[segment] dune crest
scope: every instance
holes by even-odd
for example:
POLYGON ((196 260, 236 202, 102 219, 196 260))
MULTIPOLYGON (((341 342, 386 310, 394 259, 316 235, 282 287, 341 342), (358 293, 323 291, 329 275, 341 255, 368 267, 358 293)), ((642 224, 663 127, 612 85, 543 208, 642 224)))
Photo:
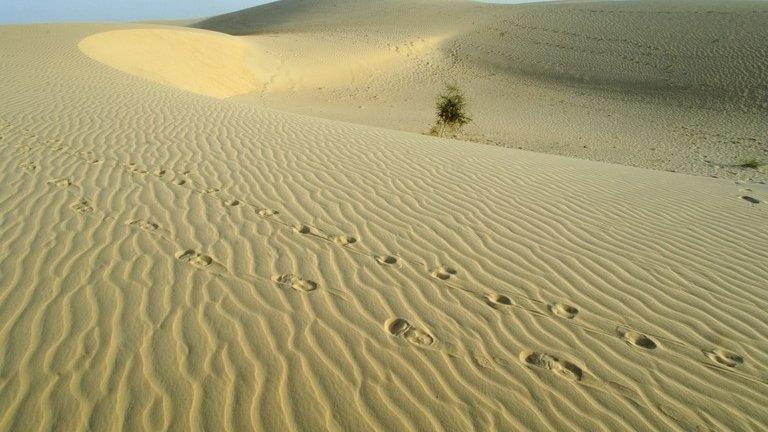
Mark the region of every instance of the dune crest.
POLYGON ((92 35, 79 42, 78 47, 86 56, 117 69, 156 82, 215 98, 224 98, 256 91, 262 81, 257 71, 248 67, 247 63, 258 64, 253 57, 257 55, 252 48, 235 37, 208 31, 151 28, 110 31, 92 35))

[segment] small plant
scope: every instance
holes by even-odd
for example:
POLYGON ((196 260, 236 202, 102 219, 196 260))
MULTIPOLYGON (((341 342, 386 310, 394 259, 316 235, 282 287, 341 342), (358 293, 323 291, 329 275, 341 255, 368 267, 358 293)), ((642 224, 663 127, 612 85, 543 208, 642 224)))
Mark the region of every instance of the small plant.
POLYGON ((471 121, 471 117, 466 114, 466 100, 460 89, 455 85, 448 85, 438 97, 436 105, 436 113, 437 117, 436 124, 430 132, 434 135, 442 136, 446 128, 455 133, 459 132, 462 127, 471 121))
POLYGON ((741 163, 737 166, 744 168, 746 168, 757 169, 766 164, 763 161, 755 157, 751 157, 747 158, 741 163))

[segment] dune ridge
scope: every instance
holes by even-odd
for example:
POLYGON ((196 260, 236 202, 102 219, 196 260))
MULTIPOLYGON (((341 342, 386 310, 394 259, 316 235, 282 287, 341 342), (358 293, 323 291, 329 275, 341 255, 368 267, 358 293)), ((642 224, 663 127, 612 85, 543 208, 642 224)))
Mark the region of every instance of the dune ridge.
POLYGON ((768 272, 768 187, 760 184, 675 174, 437 138, 286 113, 234 100, 217 100, 121 72, 82 55, 76 44, 89 36, 144 25, 70 25, 0 26, 0 100, 0 261, 0 428, 10 430, 553 430, 618 431, 763 430, 767 426, 768 272))

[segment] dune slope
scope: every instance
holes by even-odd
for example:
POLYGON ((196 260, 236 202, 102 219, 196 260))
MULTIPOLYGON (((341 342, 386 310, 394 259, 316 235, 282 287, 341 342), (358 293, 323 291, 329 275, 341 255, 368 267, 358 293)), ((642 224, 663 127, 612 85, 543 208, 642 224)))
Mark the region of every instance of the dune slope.
POLYGON ((768 161, 768 100, 765 93, 768 74, 768 3, 752 1, 684 1, 561 2, 524 5, 497 5, 460 1, 318 1, 286 0, 200 21, 196 27, 237 35, 280 60, 275 80, 238 100, 310 115, 420 133, 427 132, 434 121, 433 102, 445 83, 458 83, 470 99, 469 109, 474 121, 459 138, 486 143, 642 167, 743 180, 768 180, 768 170, 741 169, 737 165, 751 156, 768 161))
POLYGON ((660 172, 487 146, 306 117, 192 93, 122 72, 85 56, 76 45, 93 34, 156 27, 140 25, 76 25, 0 26, 0 273, 0 430, 413 430, 756 431, 768 429, 768 267, 768 187, 762 185, 660 172))

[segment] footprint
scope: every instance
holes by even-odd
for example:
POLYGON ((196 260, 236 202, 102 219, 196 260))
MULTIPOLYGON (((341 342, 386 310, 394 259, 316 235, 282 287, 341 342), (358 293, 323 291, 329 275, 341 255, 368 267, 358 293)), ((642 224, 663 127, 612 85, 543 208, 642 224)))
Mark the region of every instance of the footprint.
POLYGON ((742 199, 752 204, 759 204, 761 201, 758 199, 750 196, 744 195, 740 197, 742 198, 742 199))
POLYGON ((704 354, 711 360, 719 364, 729 367, 735 367, 744 363, 745 361, 743 357, 733 352, 718 348, 711 350, 703 350, 704 354))
POLYGON ((335 235, 330 238, 330 240, 339 245, 344 246, 355 243, 357 239, 353 237, 345 235, 335 235))
POLYGON ((186 184, 186 180, 184 179, 177 179, 173 180, 173 183, 177 185, 182 185, 186 184))
POLYGON ((94 212, 94 208, 90 206, 90 204, 85 200, 81 200, 70 205, 70 208, 80 214, 85 215, 90 214, 94 212))
POLYGON ((134 163, 130 163, 130 164, 123 165, 123 167, 128 173, 141 175, 145 175, 149 172, 148 171, 140 168, 135 164, 134 163))
POLYGON ((528 365, 549 370, 565 378, 576 381, 581 381, 584 375, 582 369, 578 366, 568 361, 562 360, 555 356, 549 354, 536 352, 525 351, 520 354, 520 359, 528 365))
POLYGON ((36 169, 37 169, 37 164, 34 162, 25 162, 20 164, 19 163, 19 167, 28 171, 32 171, 36 169))
POLYGON ((53 185, 57 187, 64 188, 68 187, 73 184, 69 178, 60 178, 58 179, 51 180, 47 183, 53 185))
POLYGON ((236 199, 233 199, 229 200, 224 202, 224 203, 226 206, 233 207, 240 205, 240 201, 236 199))
POLYGON ((431 276, 443 280, 448 280, 453 276, 457 274, 457 270, 447 267, 441 266, 432 271, 431 276))
POLYGON ((199 253, 191 249, 177 252, 175 256, 180 261, 188 263, 196 267, 203 268, 210 266, 213 262, 213 259, 209 256, 199 253))
POLYGON ((302 224, 295 224, 292 226, 292 230, 297 233, 302 234, 308 234, 311 232, 311 228, 309 226, 302 224))
POLYGON ((509 306, 513 305, 512 299, 505 295, 497 293, 492 293, 485 296, 486 302, 490 306, 496 308, 500 306, 509 306))
POLYGON ((548 306, 550 311, 555 315, 564 318, 569 319, 573 319, 580 311, 575 307, 567 304, 554 302, 556 303, 552 303, 548 306))
POLYGON ((265 209, 259 209, 257 212, 258 215, 262 217, 270 217, 279 214, 278 210, 269 209, 263 208, 265 209))
POLYGON ((395 256, 389 255, 383 255, 379 256, 375 256, 375 260, 380 264, 385 265, 392 265, 397 264, 398 260, 395 256))
POLYGON ((619 329, 618 333, 621 338, 629 345, 637 347, 648 350, 652 350, 656 349, 660 345, 654 339, 644 334, 631 330, 627 330, 619 329))
POLYGON ((417 328, 406 320, 401 318, 395 318, 393 319, 389 319, 385 324, 385 329, 392 335, 396 337, 402 338, 410 343, 419 346, 432 346, 435 342, 435 338, 430 334, 424 330, 417 328))
POLYGON ((293 289, 298 291, 309 292, 318 289, 318 285, 316 282, 302 278, 292 274, 284 274, 273 277, 273 280, 278 283, 288 285, 293 289))
POLYGON ((132 226, 135 226, 145 231, 151 232, 159 229, 159 225, 155 223, 146 220, 140 219, 132 219, 125 224, 132 226))
POLYGON ((89 164, 96 165, 94 164, 99 164, 101 161, 95 157, 93 153, 91 152, 81 152, 79 153, 82 158, 82 160, 89 164))
POLYGON ((161 177, 165 175, 167 171, 164 168, 160 167, 151 173, 154 175, 158 177, 161 177))

